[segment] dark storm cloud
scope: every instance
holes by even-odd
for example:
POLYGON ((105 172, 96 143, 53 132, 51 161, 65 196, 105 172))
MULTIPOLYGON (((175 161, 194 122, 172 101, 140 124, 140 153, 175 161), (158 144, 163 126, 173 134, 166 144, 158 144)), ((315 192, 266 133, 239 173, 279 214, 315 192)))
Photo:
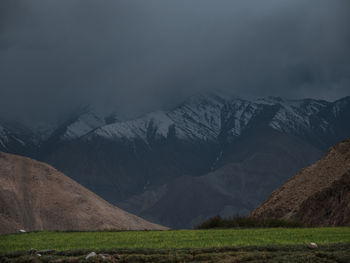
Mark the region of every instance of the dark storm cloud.
POLYGON ((0 2, 0 99, 2 115, 24 112, 37 114, 45 112, 49 116, 72 106, 89 101, 105 105, 116 105, 130 111, 141 111, 155 105, 161 105, 192 93, 210 90, 224 90, 243 97, 277 96, 294 97, 310 97, 334 99, 349 94, 350 74, 350 21, 348 13, 350 5, 348 0, 317 0, 310 1, 292 0, 215 0, 130 0, 126 1, 66 0, 55 1, 41 0, 5 0, 0 2))

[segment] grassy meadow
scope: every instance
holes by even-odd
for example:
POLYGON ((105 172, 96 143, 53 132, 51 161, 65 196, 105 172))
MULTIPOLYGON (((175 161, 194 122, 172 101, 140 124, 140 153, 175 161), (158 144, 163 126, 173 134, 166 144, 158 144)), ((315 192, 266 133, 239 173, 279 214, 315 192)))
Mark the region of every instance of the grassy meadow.
POLYGON ((54 249, 57 251, 80 250, 138 249, 172 249, 195 248, 214 248, 240 246, 263 246, 286 245, 304 245, 310 242, 314 242, 318 244, 333 244, 337 243, 350 244, 350 228, 344 227, 337 227, 335 228, 272 228, 250 229, 194 230, 144 231, 96 232, 36 232, 6 235, 0 235, 0 253, 8 253, 18 251, 27 251, 32 248, 40 250, 45 249, 54 249))

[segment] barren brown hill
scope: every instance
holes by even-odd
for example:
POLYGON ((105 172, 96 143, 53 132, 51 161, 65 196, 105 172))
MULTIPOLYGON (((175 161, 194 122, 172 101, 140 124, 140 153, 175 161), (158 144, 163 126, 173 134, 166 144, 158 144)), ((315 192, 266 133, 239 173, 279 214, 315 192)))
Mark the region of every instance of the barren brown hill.
POLYGON ((309 226, 350 226, 350 173, 346 173, 348 174, 343 175, 340 179, 333 182, 331 186, 319 192, 310 197, 302 203, 299 210, 296 215, 296 219, 304 223, 309 226))
POLYGON ((98 230, 113 229, 138 230, 149 229, 147 230, 165 229, 164 227, 151 223, 136 216, 128 213, 112 205, 85 188, 47 164, 23 157, 0 152, 0 233, 5 233, 18 232, 21 228, 27 231, 40 230, 98 230))
POLYGON ((271 218, 277 218, 298 220, 307 225, 314 226, 323 226, 350 225, 350 190, 350 139, 343 141, 330 149, 322 159, 313 165, 303 170, 291 178, 279 189, 272 193, 268 200, 258 207, 251 213, 250 217, 271 218))

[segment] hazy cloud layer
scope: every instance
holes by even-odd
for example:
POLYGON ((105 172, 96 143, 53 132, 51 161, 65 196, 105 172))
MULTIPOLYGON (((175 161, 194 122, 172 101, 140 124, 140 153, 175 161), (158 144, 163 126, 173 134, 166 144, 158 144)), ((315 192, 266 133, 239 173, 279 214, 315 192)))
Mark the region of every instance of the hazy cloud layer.
POLYGON ((72 106, 90 101, 107 106, 116 105, 129 111, 138 111, 165 104, 192 93, 210 90, 224 90, 243 97, 258 97, 271 95, 297 98, 308 97, 334 99, 350 94, 350 1, 346 0, 214 0, 60 0, 2 0, 0 4, 0 109, 3 115, 18 115, 23 112, 27 115, 50 116, 72 106))

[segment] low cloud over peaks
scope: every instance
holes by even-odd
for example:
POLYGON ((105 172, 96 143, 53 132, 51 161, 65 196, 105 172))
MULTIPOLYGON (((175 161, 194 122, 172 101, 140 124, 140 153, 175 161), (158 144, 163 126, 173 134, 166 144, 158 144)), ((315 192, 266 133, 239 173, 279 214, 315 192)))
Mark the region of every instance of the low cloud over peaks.
POLYGON ((81 1, 12 0, 0 2, 0 105, 3 115, 23 116, 23 112, 42 117, 49 117, 59 113, 66 108, 89 102, 105 105, 115 105, 128 111, 142 111, 163 105, 197 92, 224 90, 242 97, 282 96, 294 98, 307 97, 335 99, 349 94, 350 74, 350 33, 348 12, 350 4, 347 0, 332 1, 320 0, 305 1, 273 0, 262 1, 200 0, 185 1, 159 0, 97 1, 89 0, 81 1))

